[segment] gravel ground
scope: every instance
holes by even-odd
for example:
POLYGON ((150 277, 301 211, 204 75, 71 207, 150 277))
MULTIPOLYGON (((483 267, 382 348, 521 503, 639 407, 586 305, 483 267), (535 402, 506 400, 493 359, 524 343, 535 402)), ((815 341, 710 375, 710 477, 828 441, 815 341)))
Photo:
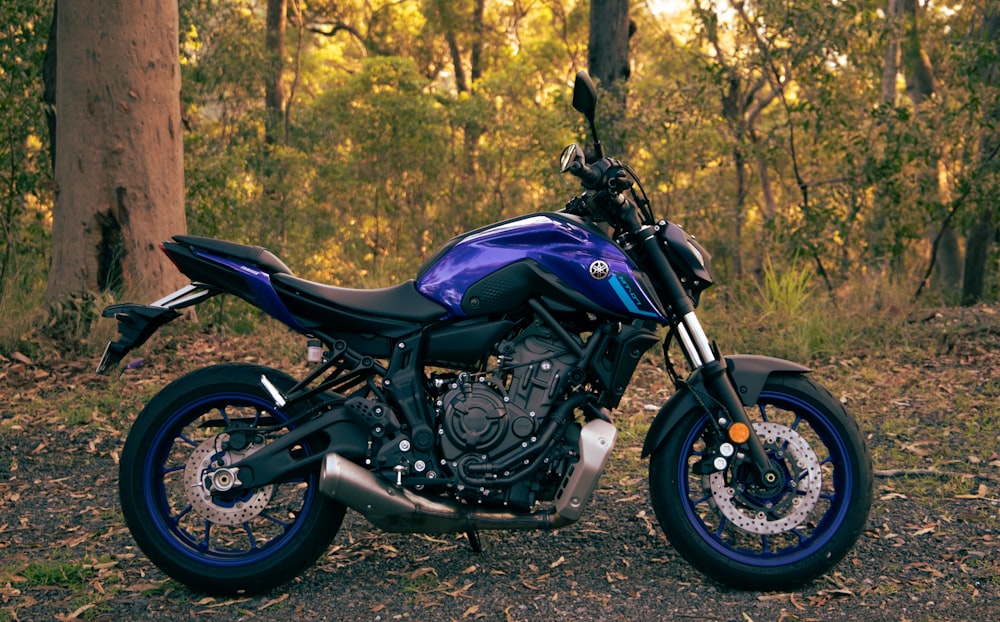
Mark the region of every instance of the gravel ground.
POLYGON ((740 592, 721 587, 691 568, 669 545, 652 516, 637 440, 619 442, 614 469, 605 476, 589 510, 577 524, 552 532, 483 532, 483 553, 473 553, 463 537, 384 534, 351 512, 327 554, 297 579, 267 594, 242 598, 209 598, 168 579, 137 550, 123 522, 117 498, 117 461, 128 413, 106 415, 101 403, 123 410, 176 371, 167 360, 113 386, 89 373, 92 360, 40 362, 14 357, 0 363, 0 620, 248 619, 303 620, 727 620, 983 620, 1000 618, 1000 482, 998 391, 992 375, 1000 358, 1000 334, 978 316, 936 314, 907 324, 919 343, 901 360, 859 358, 817 363, 818 372, 858 417, 868 437, 879 473, 868 528, 855 549, 831 573, 803 589, 787 593, 740 592), (104 392, 92 401, 79 397, 104 392), (981 434, 964 432, 974 425, 981 434))

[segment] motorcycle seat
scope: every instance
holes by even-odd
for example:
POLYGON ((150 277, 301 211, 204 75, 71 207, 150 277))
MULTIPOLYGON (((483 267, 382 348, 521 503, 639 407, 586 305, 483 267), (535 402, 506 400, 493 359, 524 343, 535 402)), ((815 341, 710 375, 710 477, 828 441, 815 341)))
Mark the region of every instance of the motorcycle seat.
POLYGON ((269 273, 282 273, 291 274, 292 270, 287 265, 265 248, 258 246, 250 246, 218 239, 195 236, 179 235, 172 237, 176 242, 192 248, 250 263, 269 273))
POLYGON ((354 289, 325 285, 283 273, 271 275, 272 284, 279 289, 301 298, 307 298, 314 302, 320 303, 327 308, 323 314, 328 320, 331 312, 335 315, 348 314, 357 318, 372 317, 403 321, 407 323, 424 323, 440 318, 447 313, 446 309, 417 291, 414 280, 410 280, 395 286, 377 289, 354 289))

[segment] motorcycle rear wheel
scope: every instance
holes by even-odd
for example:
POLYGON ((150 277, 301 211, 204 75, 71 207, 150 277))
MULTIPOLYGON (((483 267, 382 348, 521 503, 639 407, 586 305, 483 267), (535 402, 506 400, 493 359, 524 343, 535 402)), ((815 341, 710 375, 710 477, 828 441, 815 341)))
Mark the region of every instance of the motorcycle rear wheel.
MULTIPOLYGON (((317 471, 292 480, 229 495, 207 492, 199 480, 205 468, 234 463, 259 448, 262 435, 240 453, 223 449, 221 431, 234 425, 255 428, 270 427, 289 420, 296 413, 279 410, 259 383, 263 373, 282 391, 291 387, 295 380, 280 372, 256 365, 224 364, 193 371, 162 389, 143 409, 126 439, 120 463, 119 494, 125 520, 140 549, 167 575, 197 591, 218 594, 251 593, 267 590, 290 580, 324 553, 341 525, 346 508, 319 492, 317 471)), ((311 450, 304 446, 292 450, 307 453, 311 450)))
POLYGON ((865 528, 872 497, 872 464, 856 422, 828 392, 802 376, 776 376, 768 380, 750 416, 773 464, 784 476, 784 481, 769 488, 757 483, 752 465, 736 456, 724 471, 705 473, 704 462, 715 459, 718 442, 707 414, 699 408, 691 409, 650 459, 650 496, 657 519, 674 548, 690 563, 715 581, 737 588, 767 591, 789 589, 808 583, 829 570, 847 554, 865 528))

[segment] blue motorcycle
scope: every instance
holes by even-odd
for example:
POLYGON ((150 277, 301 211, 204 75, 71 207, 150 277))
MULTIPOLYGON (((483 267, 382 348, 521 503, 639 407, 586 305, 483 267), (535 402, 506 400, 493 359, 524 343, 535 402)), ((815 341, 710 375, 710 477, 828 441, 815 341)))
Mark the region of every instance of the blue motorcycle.
POLYGON ((684 558, 714 580, 739 588, 775 591, 801 585, 828 571, 850 550, 865 527, 872 496, 872 466, 858 426, 839 401, 809 378, 806 366, 764 356, 723 356, 707 336, 695 312, 701 293, 712 284, 707 250, 677 225, 654 217, 638 178, 626 164, 605 156, 593 124, 598 96, 589 76, 579 73, 572 105, 587 118, 594 139, 590 157, 575 143, 561 155, 561 170, 578 178, 584 190, 561 211, 513 218, 454 238, 421 268, 415 279, 385 289, 359 290, 329 286, 296 277, 282 261, 263 248, 192 236, 175 236, 163 250, 193 283, 154 303, 109 306, 103 315, 117 319, 120 336, 105 351, 98 372, 107 372, 183 309, 224 293, 240 297, 308 338, 322 343, 321 359, 303 379, 260 365, 225 364, 199 369, 172 382, 151 399, 136 419, 121 454, 119 492, 126 523, 140 548, 163 572, 201 592, 226 593, 264 591, 291 579, 325 552, 349 507, 388 532, 465 533, 477 551, 479 530, 562 528, 580 519, 611 455, 617 435, 612 417, 644 352, 662 343, 666 370, 676 390, 652 421, 641 453, 649 459, 649 493, 656 516, 670 542, 684 558), (666 353, 676 343, 692 373, 681 378, 666 353))

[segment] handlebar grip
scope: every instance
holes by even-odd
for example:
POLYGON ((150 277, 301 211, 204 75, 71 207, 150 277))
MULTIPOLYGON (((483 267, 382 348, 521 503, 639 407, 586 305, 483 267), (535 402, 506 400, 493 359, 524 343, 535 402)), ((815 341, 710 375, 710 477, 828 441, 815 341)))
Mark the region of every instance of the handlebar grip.
POLYGON ((602 179, 603 175, 602 171, 583 162, 576 161, 569 167, 568 171, 581 180, 584 186, 590 189, 596 188, 602 179))

